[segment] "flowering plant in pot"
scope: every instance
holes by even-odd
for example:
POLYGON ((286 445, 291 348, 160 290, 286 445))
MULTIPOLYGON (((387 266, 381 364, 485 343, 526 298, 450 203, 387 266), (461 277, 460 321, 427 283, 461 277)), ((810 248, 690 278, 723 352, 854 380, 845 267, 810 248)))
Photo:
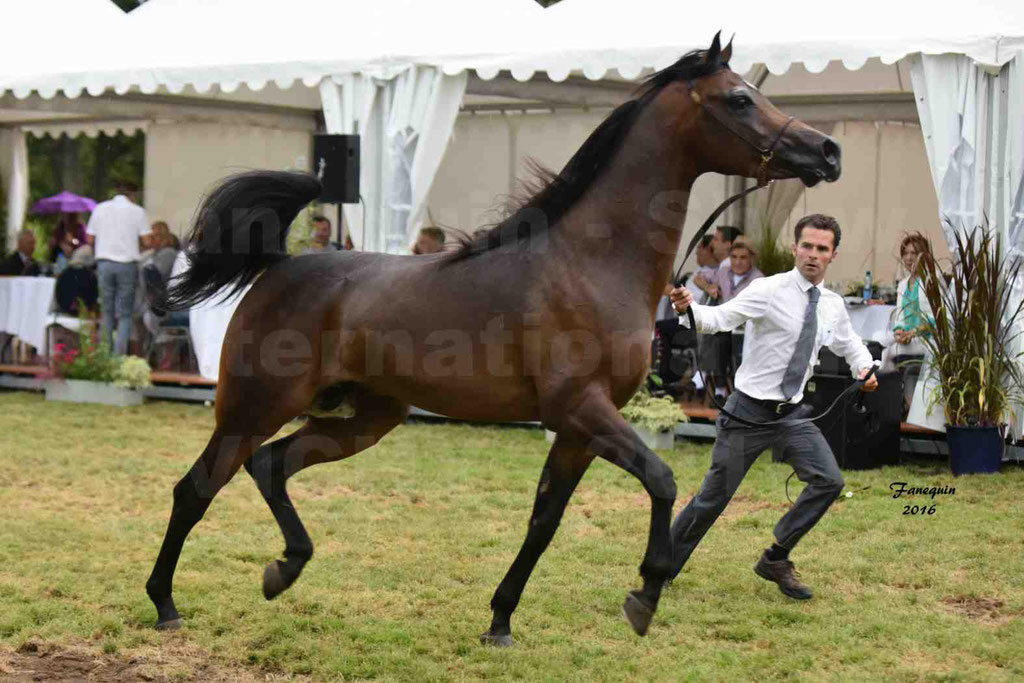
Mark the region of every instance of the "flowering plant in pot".
POLYGON ((92 402, 124 406, 141 404, 143 398, 141 389, 150 385, 150 367, 144 359, 131 356, 119 356, 112 353, 106 344, 98 343, 94 338, 94 326, 84 323, 79 330, 79 349, 70 348, 63 344, 57 344, 51 363, 51 379, 46 388, 47 400, 78 402, 92 402))
POLYGON ((923 288, 935 317, 924 322, 921 339, 927 349, 925 377, 935 381, 935 388, 929 399, 929 408, 941 403, 945 418, 951 466, 954 474, 997 472, 1003 456, 1003 429, 1008 421, 1012 404, 1022 402, 1024 380, 1019 363, 1021 354, 1014 351, 1023 302, 1013 303, 1012 285, 1020 270, 1021 262, 1005 257, 1001 238, 988 230, 987 226, 979 226, 966 233, 954 231, 953 267, 950 275, 944 274, 933 259, 923 256, 918 265, 923 288))

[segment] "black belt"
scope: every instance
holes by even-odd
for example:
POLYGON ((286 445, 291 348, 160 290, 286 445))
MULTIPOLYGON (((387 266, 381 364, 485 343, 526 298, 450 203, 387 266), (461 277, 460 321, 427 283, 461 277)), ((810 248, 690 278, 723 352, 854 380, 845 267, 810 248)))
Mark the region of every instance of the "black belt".
POLYGON ((785 415, 790 413, 801 405, 783 401, 779 401, 764 399, 758 399, 750 396, 741 391, 737 391, 740 397, 746 401, 757 405, 768 410, 773 413, 779 415, 785 415))

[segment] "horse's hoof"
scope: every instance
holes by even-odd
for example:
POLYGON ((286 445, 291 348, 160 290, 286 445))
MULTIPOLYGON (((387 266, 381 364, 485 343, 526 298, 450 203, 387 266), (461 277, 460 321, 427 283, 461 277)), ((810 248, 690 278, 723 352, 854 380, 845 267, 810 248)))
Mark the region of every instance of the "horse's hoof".
POLYGON ((162 622, 158 622, 154 628, 158 631, 176 631, 182 628, 182 618, 175 618, 162 622))
POLYGON ((497 647, 512 647, 514 644, 514 640, 511 634, 493 634, 488 632, 481 635, 480 638, 481 644, 497 647))
POLYGON ((655 611, 648 607, 636 596, 634 592, 630 592, 627 597, 623 605, 623 615, 636 633, 640 636, 645 636, 647 632, 653 617, 655 611))
POLYGON ((291 585, 291 582, 287 581, 282 572, 281 567, 281 563, 278 559, 267 564, 264 571, 263 578, 263 592, 265 599, 271 600, 278 596, 291 585))

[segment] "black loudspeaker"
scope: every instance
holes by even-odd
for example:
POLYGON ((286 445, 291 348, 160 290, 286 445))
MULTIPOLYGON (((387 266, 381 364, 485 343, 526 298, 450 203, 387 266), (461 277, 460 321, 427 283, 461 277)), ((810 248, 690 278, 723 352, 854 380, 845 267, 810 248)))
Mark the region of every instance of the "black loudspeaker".
MULTIPOLYGON (((900 449, 900 431, 903 403, 903 389, 901 377, 895 373, 878 375, 879 387, 875 392, 863 394, 859 393, 844 406, 840 404, 825 418, 816 422, 829 444, 841 468, 850 470, 875 468, 898 464, 900 449), (855 405, 862 395, 864 412, 859 413, 855 405)), ((849 376, 815 375, 808 381, 805 391, 805 401, 813 403, 815 415, 826 409, 854 380, 849 376)))
POLYGON ((666 384, 680 381, 686 372, 692 370, 688 355, 683 352, 690 348, 696 348, 697 340, 696 333, 689 328, 681 325, 676 318, 655 321, 655 338, 653 342, 652 368, 666 384))
POLYGON ((360 194, 359 180, 360 166, 360 139, 358 135, 314 135, 313 150, 313 174, 317 176, 324 188, 319 200, 325 203, 358 203, 360 194))
MULTIPOLYGON (((844 358, 835 354, 827 347, 821 347, 818 356, 818 364, 814 370, 815 374, 846 376, 850 376, 850 369, 844 358)), ((872 356, 873 360, 880 361, 883 347, 879 342, 871 341, 866 341, 865 344, 872 356)))

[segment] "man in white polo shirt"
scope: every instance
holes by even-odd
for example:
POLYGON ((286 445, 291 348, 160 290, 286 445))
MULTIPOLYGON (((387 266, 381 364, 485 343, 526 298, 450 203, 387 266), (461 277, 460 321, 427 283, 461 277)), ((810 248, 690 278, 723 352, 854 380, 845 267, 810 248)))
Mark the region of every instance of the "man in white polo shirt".
POLYGON ((93 247, 98 269, 98 276, 103 318, 102 338, 119 356, 127 353, 131 330, 140 248, 148 248, 151 231, 144 208, 134 203, 136 188, 133 183, 126 181, 118 184, 115 197, 96 206, 87 225, 87 239, 93 247), (112 339, 115 317, 117 321, 116 342, 112 339))

